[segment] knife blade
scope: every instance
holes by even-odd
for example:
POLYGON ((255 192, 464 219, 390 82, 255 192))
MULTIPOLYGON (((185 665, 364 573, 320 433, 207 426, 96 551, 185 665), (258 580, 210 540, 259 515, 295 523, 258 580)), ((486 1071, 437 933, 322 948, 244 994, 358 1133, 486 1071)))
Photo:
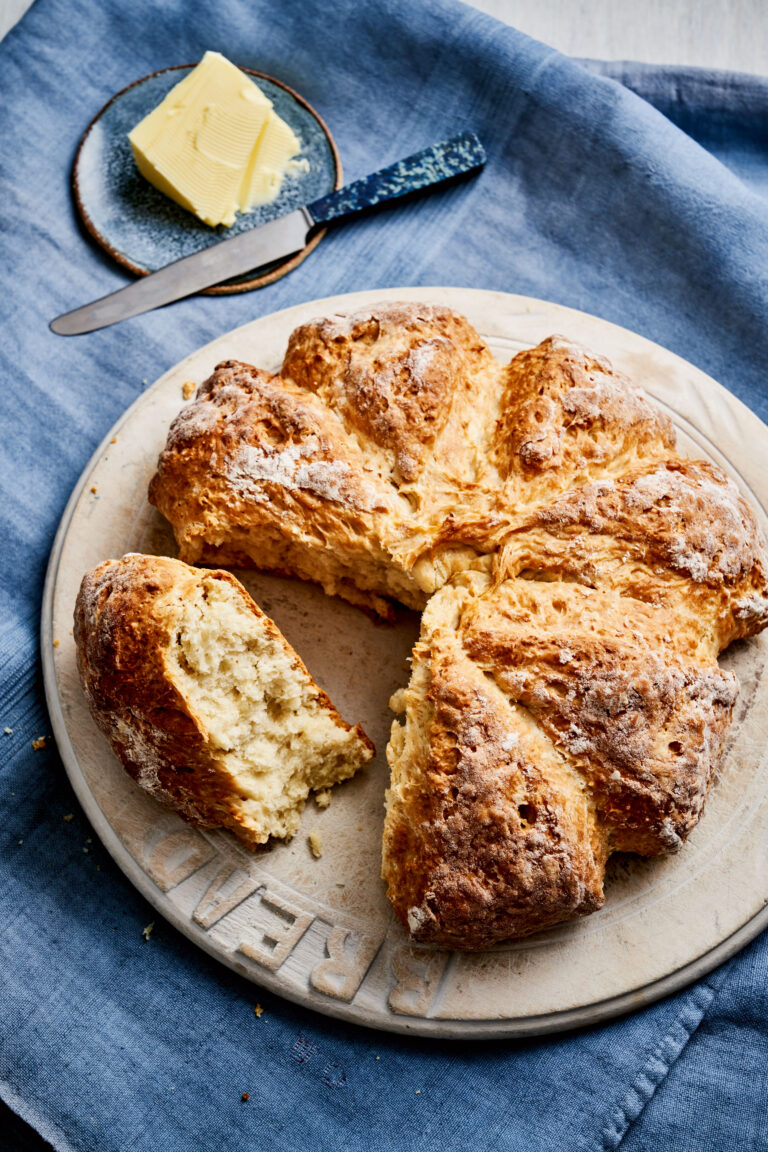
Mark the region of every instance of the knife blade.
POLYGON ((50 323, 51 330, 60 335, 77 335, 103 328, 182 298, 230 278, 301 251, 313 229, 362 213, 481 168, 487 158, 482 145, 475 133, 465 132, 420 151, 285 215, 178 260, 119 290, 58 317, 50 323))

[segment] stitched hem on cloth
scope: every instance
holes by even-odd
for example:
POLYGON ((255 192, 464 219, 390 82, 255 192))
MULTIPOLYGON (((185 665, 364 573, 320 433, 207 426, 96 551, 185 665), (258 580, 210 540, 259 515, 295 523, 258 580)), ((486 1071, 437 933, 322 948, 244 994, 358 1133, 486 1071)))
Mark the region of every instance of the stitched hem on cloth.
POLYGON ((721 970, 712 982, 698 986, 690 995, 677 1020, 653 1051, 617 1107, 613 1109, 602 1131, 599 1143, 594 1145, 594 1152, 615 1152, 631 1127, 641 1114, 667 1076, 705 1016, 715 997, 725 976, 725 970, 721 970))
POLYGON ((26 1102, 6 1081, 0 1079, 0 1096, 8 1107, 33 1129, 58 1152, 78 1152, 66 1136, 26 1102))

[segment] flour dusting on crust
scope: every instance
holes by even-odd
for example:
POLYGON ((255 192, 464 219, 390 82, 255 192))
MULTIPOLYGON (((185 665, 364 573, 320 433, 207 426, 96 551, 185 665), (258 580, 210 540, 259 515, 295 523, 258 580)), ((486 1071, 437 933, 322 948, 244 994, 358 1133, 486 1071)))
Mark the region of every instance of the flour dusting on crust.
POLYGON ((322 447, 317 437, 311 437, 304 442, 291 444, 279 450, 271 450, 260 445, 243 446, 228 468, 228 478, 235 488, 247 493, 253 499, 269 501, 269 492, 261 486, 264 481, 274 483, 292 491, 303 489, 321 498, 369 510, 382 503, 372 486, 362 486, 357 483, 349 464, 340 460, 327 460, 317 456, 322 447))

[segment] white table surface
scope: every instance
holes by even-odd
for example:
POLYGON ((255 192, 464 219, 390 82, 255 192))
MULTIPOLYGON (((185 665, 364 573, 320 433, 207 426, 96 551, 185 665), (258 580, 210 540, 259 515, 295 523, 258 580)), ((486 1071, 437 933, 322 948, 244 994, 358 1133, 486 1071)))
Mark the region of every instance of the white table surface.
MULTIPOLYGON (((691 65, 768 74, 768 0, 474 0, 474 6, 573 56, 612 60, 636 60, 650 63, 691 65)), ((0 40, 30 6, 31 0, 0 0, 0 40)))

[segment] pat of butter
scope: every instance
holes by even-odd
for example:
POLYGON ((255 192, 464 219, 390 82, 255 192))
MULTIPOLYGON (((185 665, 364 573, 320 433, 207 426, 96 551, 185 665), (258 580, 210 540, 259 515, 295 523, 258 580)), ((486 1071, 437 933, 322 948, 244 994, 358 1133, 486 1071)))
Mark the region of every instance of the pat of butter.
POLYGON ((301 145, 290 126, 275 113, 271 102, 249 77, 219 53, 207 52, 200 63, 128 135, 139 171, 155 187, 211 226, 233 224, 237 213, 249 212, 255 206, 275 199, 301 145))

